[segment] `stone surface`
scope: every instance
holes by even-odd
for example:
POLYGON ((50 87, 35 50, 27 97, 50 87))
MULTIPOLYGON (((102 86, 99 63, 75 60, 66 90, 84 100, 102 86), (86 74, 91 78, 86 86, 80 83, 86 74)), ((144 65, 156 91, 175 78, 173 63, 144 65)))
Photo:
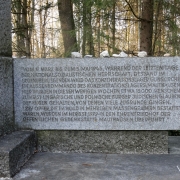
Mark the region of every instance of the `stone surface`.
POLYGON ((32 155, 34 153, 35 145, 35 135, 33 131, 16 131, 11 134, 4 136, 0 138, 0 178, 5 177, 11 177, 17 173, 20 169, 27 161, 32 155))
POLYGON ((15 176, 12 180, 64 180, 180 180, 180 170, 177 168, 180 168, 180 155, 127 155, 107 154, 85 153, 87 154, 69 153, 64 154, 60 153, 37 153, 25 166, 20 173, 15 176))
POLYGON ((63 152, 82 152, 91 153, 89 152, 98 153, 109 153, 132 154, 168 154, 168 132, 164 131, 89 131, 37 131, 38 143, 38 151, 63 152))
POLYGON ((0 56, 12 57, 11 41, 11 31, 12 27, 11 26, 11 0, 0 0, 0 29, 1 27, 0 34, 0 56))
POLYGON ((24 128, 29 128, 43 130, 47 129, 72 130, 175 130, 180 129, 180 69, 180 57, 147 57, 145 58, 122 58, 116 59, 112 58, 94 59, 38 59, 34 60, 22 59, 17 59, 14 61, 15 95, 15 119, 19 127, 24 128))
POLYGON ((14 111, 13 94, 13 72, 12 63, 13 63, 11 58, 0 57, 0 136, 12 132, 14 129, 14 111))
POLYGON ((169 136, 169 153, 172 154, 180 154, 180 136, 169 136))

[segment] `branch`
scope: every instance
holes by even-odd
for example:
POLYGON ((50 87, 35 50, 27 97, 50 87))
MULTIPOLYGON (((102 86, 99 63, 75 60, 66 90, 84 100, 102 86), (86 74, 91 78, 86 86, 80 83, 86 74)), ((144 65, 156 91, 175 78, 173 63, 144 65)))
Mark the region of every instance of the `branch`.
POLYGON ((138 20, 145 21, 151 21, 153 20, 148 20, 140 17, 138 16, 137 16, 132 7, 128 1, 129 0, 125 0, 125 1, 128 5, 130 9, 133 14, 138 20))
POLYGON ((125 1, 128 5, 130 9, 133 14, 137 19, 142 20, 142 18, 138 16, 137 16, 129 2, 126 0, 125 1))

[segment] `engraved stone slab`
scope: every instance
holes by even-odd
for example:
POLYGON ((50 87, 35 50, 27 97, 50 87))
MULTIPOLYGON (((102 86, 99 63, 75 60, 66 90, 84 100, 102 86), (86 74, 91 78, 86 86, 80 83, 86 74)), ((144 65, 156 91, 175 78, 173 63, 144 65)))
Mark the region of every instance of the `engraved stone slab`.
POLYGON ((0 29, 1 27, 0 34, 0 56, 7 56, 11 57, 12 56, 11 43, 11 1, 9 0, 0 0, 0 29))
POLYGON ((37 129, 82 130, 175 130, 180 129, 180 57, 148 57, 146 58, 122 58, 116 59, 112 58, 96 59, 38 59, 34 60, 24 59, 15 59, 14 64, 15 106, 15 120, 19 127, 37 129))

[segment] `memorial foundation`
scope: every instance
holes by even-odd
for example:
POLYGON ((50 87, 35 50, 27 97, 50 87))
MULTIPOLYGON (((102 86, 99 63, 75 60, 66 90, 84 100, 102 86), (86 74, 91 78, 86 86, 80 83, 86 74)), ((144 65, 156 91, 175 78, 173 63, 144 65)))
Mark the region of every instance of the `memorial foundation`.
POLYGON ((179 92, 179 58, 175 57, 167 58, 162 57, 156 58, 146 57, 148 58, 124 58, 116 59, 112 58, 106 59, 59 59, 15 60, 14 65, 15 103, 16 124, 21 128, 37 130, 39 141, 39 148, 42 150, 66 152, 74 151, 81 152, 102 152, 117 153, 168 153, 168 130, 176 130, 180 127, 179 118, 180 99, 179 92))
POLYGON ((122 130, 108 131, 78 131, 70 130, 72 131, 63 130, 59 131, 55 131, 36 131, 38 138, 38 148, 40 151, 61 152, 74 152, 83 153, 81 152, 88 153, 108 153, 129 154, 168 154, 168 131, 120 131, 122 130))

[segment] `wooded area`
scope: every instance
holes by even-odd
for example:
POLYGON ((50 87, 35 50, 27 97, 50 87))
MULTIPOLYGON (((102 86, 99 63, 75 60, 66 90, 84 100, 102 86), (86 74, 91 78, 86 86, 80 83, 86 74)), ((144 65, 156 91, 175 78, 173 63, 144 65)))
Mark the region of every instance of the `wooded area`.
POLYGON ((180 37, 179 31, 180 23, 180 0, 94 0, 85 0, 87 1, 79 0, 12 0, 13 48, 13 57, 20 57, 25 56, 29 58, 45 58, 68 57, 72 51, 78 51, 83 55, 90 54, 96 57, 104 50, 108 50, 110 54, 116 53, 119 54, 122 50, 131 56, 136 56, 138 51, 146 51, 149 56, 162 56, 166 53, 168 53, 172 56, 178 56, 180 47, 179 45, 180 37))

